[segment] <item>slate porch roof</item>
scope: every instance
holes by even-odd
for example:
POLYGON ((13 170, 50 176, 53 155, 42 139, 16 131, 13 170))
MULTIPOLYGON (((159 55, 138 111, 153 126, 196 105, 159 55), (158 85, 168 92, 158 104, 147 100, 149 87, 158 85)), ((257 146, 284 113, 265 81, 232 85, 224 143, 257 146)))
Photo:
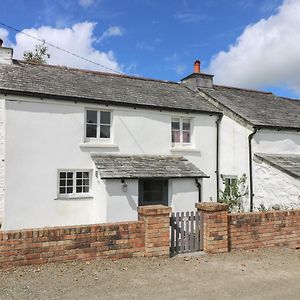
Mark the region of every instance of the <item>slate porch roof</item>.
POLYGON ((216 106, 222 110, 222 106, 226 106, 225 107, 252 125, 258 127, 274 127, 283 128, 300 129, 300 100, 294 100, 276 96, 271 93, 237 88, 214 85, 213 88, 200 89, 201 92, 214 99, 217 103, 221 104, 221 106, 216 106))
POLYGON ((123 179, 154 178, 194 178, 198 177, 201 178, 206 177, 210 177, 206 175, 194 165, 185 158, 180 156, 143 155, 94 155, 93 159, 102 179, 123 179))
POLYGON ((292 176, 300 179, 300 155, 288 154, 271 154, 255 153, 255 157, 256 156, 276 168, 292 176))
POLYGON ((183 85, 175 82, 171 82, 107 73, 76 69, 59 66, 43 65, 34 64, 22 61, 14 60, 12 65, 0 64, 0 92, 13 94, 30 95, 66 100, 119 105, 142 106, 147 108, 189 111, 215 113, 220 113, 220 111, 197 93, 190 90, 183 85))

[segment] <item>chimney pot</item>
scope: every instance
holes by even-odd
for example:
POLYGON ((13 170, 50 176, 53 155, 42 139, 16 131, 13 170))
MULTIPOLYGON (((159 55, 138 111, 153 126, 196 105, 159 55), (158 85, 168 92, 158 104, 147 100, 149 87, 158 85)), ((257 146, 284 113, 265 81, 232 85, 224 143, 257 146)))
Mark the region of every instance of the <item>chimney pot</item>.
POLYGON ((201 64, 199 60, 196 60, 194 63, 194 73, 200 73, 200 64, 201 64))

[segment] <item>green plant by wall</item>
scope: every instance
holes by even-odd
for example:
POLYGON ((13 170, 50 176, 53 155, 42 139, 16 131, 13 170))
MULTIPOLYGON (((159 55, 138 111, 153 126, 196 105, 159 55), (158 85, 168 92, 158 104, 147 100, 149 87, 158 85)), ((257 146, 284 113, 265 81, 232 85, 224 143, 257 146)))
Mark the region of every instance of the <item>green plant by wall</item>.
POLYGON ((235 178, 228 183, 227 181, 224 182, 225 186, 223 191, 220 191, 221 196, 219 200, 219 202, 223 203, 228 204, 229 208, 229 212, 239 212, 243 211, 243 198, 248 195, 248 189, 246 185, 246 178, 247 180, 246 174, 244 174, 240 177, 235 178))

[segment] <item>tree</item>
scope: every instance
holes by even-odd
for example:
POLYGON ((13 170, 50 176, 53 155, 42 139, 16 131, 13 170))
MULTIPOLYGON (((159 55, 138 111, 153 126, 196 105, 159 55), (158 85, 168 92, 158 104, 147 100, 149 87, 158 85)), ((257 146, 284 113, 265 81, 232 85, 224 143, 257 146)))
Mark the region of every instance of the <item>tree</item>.
POLYGON ((50 58, 50 54, 48 52, 48 47, 43 44, 38 44, 40 45, 35 45, 35 49, 32 51, 28 50, 23 52, 23 59, 26 61, 35 63, 40 64, 45 64, 47 63, 47 59, 50 58))

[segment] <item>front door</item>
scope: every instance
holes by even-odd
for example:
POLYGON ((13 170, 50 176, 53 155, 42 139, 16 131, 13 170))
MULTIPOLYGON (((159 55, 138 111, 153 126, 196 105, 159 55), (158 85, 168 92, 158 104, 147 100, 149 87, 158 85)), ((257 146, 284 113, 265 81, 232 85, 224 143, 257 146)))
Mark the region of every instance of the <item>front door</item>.
POLYGON ((168 180, 152 179, 140 179, 139 182, 139 206, 148 205, 153 205, 157 204, 168 205, 168 180))

